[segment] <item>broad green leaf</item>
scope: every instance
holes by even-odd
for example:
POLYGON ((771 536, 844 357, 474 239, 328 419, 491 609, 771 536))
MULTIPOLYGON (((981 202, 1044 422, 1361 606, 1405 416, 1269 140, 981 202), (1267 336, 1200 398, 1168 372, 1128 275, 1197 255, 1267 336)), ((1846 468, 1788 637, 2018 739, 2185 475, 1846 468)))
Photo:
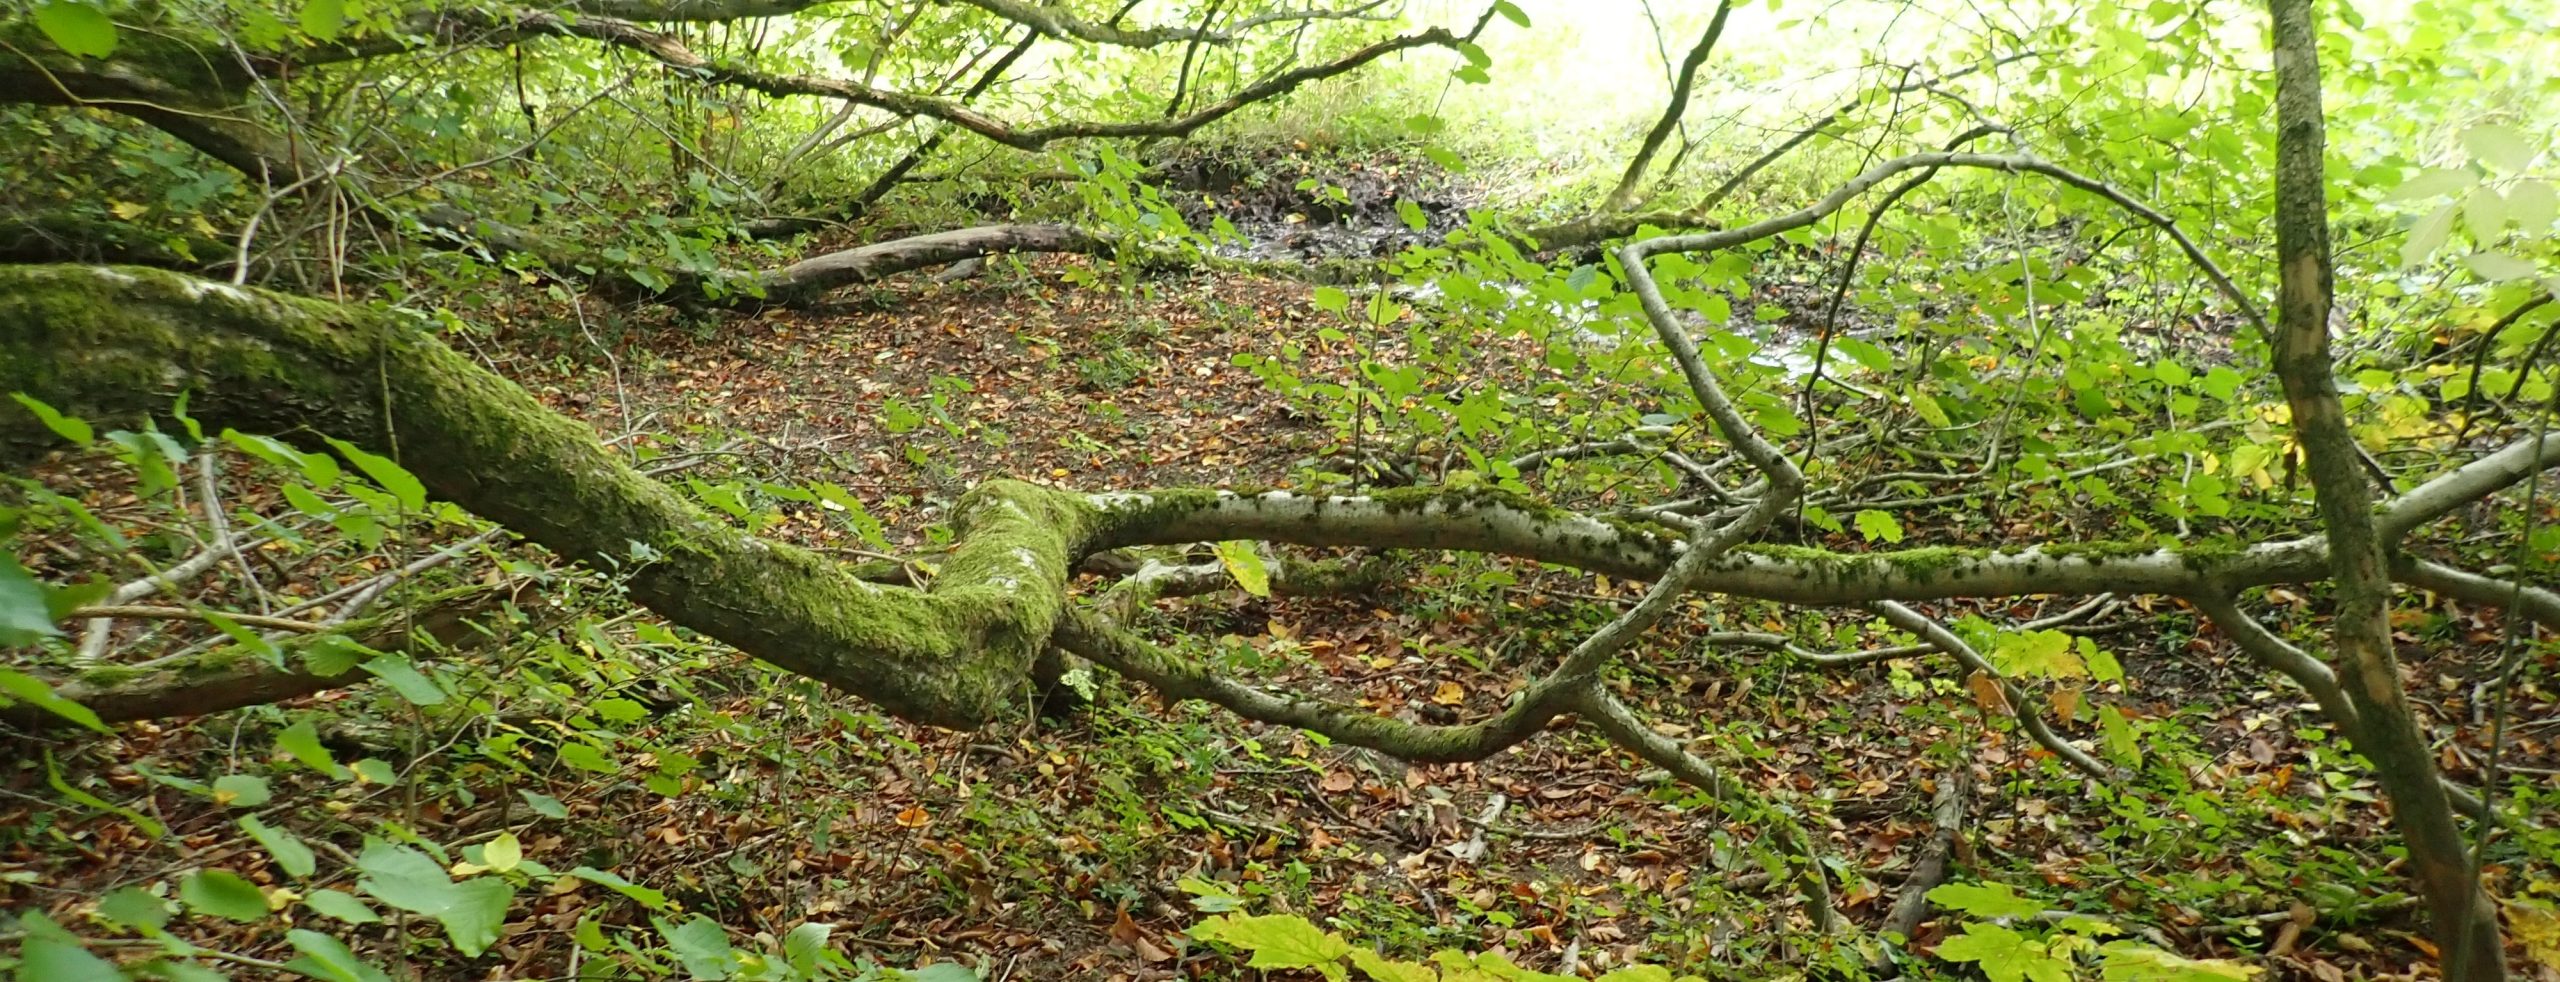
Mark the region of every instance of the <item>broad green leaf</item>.
POLYGON ((2501 252, 2481 251, 2465 257, 2464 262, 2475 274, 2493 282, 2499 282, 2533 278, 2538 268, 2531 262, 2501 252))
POLYGON ((1253 953, 1247 966, 1258 968, 1309 968, 1336 964, 1349 955, 1352 949, 1338 934, 1322 930, 1298 915, 1230 916, 1211 917, 1187 931, 1194 939, 1221 942, 1253 953))
POLYGON ((482 847, 482 863, 491 870, 502 873, 514 870, 522 861, 522 849, 520 841, 512 832, 502 832, 482 847))
POLYGON ((1915 389, 1910 392, 1909 402, 1913 411, 1932 426, 1939 428, 1947 428, 1953 425, 1951 419, 1935 399, 1924 391, 1915 389))
POLYGON ((2121 664, 2111 652, 2099 647, 2090 638, 2082 637, 2077 640, 2077 645, 2093 679, 2103 682, 2122 682, 2125 677, 2121 664))
POLYGON ((111 56, 117 45, 117 28, 105 12, 97 6, 76 0, 49 0, 36 8, 34 18, 37 28, 65 52, 79 56, 104 59, 111 56))
POLYGON ((2261 968, 2218 959, 2192 959, 2145 944, 2127 941, 2109 942, 2101 948, 2102 978, 2108 982, 2225 982, 2250 979, 2260 973, 2261 968))
POLYGON ((261 806, 273 799, 266 781, 258 776, 233 774, 217 778, 212 784, 212 793, 216 804, 230 807, 253 808, 261 806))
MULTIPOLYGON (((327 442, 342 455, 352 462, 376 484, 393 494, 403 508, 412 511, 422 510, 426 501, 426 493, 422 483, 409 471, 388 458, 369 453, 345 441, 332 438, 327 442)), ((333 4, 337 0, 321 0, 333 4)))
POLYGON ((191 911, 243 922, 257 922, 267 917, 269 910, 264 893, 251 882, 226 870, 208 869, 194 872, 182 881, 178 893, 191 911))
POLYGON ((1319 309, 1338 314, 1346 313, 1350 302, 1348 294, 1339 288, 1327 286, 1318 286, 1312 293, 1311 302, 1319 309))
POLYGON ((2057 630, 2003 632, 1987 655, 2003 676, 2058 679, 2086 677, 2089 671, 2074 650, 2074 638, 2057 630))
POLYGON ((2448 239, 2453 227, 2457 210, 2455 205, 2447 204, 2437 208, 2413 226, 2402 246, 2401 261, 2404 266, 2413 266, 2423 262, 2435 253, 2448 239))
POLYGON ((325 41, 335 40, 346 19, 344 0, 304 0, 298 19, 303 31, 315 38, 325 41))
POLYGON ((904 972, 904 978, 910 982, 983 982, 981 975, 966 966, 950 962, 941 962, 904 972))
POLYGON ((278 734, 276 741, 277 748, 305 766, 334 778, 344 779, 347 770, 333 760, 332 756, 316 735, 316 730, 307 719, 293 724, 278 734))
POLYGON ((391 982, 386 974, 355 955, 344 943, 333 937, 305 929, 295 929, 288 932, 287 939, 302 956, 287 965, 307 975, 332 982, 391 982))
POLYGON ((1349 954, 1351 965, 1374 982, 1438 982, 1442 975, 1429 966, 1417 963, 1390 960, 1367 948, 1353 947, 1349 954))
POLYGON ((166 826, 134 810, 116 805, 69 784, 61 776, 56 762, 49 750, 44 753, 48 785, 58 793, 78 804, 115 814, 133 824, 151 838, 158 838, 166 834, 166 826))
POLYGON ((318 913, 349 924, 358 925, 381 923, 382 917, 359 898, 341 891, 330 889, 314 890, 303 898, 303 904, 318 913))
POLYGON ((52 618, 46 590, 17 560, 14 555, 0 554, 0 647, 28 646, 43 638, 59 636, 60 632, 52 618))
POLYGON ((2005 883, 1947 883, 1930 890, 1926 897, 1937 905, 1978 918, 2017 917, 2037 914, 2045 909, 2043 904, 2032 899, 2020 897, 2005 883))
POLYGON ((655 922, 670 951, 674 953, 694 980, 722 980, 728 978, 736 962, 735 953, 723 927, 719 923, 701 915, 696 915, 678 927, 660 919, 655 922))
POLYGON ((2469 127, 2461 133, 2461 142, 2474 158, 2509 173, 2520 173, 2530 166, 2536 150, 2532 142, 2515 129, 2503 125, 2485 124, 2469 127))
POLYGON ((1886 512, 1874 509, 1858 511, 1852 519, 1861 536, 1868 542, 1884 541, 1890 543, 1900 543, 1904 538, 1904 531, 1899 522, 1886 512))
POLYGON ((100 917, 115 924, 147 934, 164 927, 172 918, 173 912, 168 900, 136 887, 124 887, 111 892, 99 900, 97 913, 100 917))
POLYGON ((362 668, 391 686, 405 699, 414 705, 427 706, 441 704, 446 698, 446 693, 438 684, 415 668, 405 656, 386 655, 366 663, 362 668))
POLYGON ((616 874, 589 866, 582 866, 570 871, 569 875, 610 888, 630 899, 652 909, 665 909, 669 903, 661 891, 637 885, 616 874))
POLYGON ((1498 0, 1492 7, 1498 14, 1518 27, 1527 28, 1531 26, 1531 20, 1524 10, 1509 0, 1498 0))
POLYGON ((1399 198, 1395 204, 1400 218, 1409 230, 1418 232, 1427 229, 1429 219, 1419 206, 1409 199, 1399 198))
POLYGON ((124 982, 125 976, 115 965, 74 943, 54 938, 31 935, 25 939, 18 952, 17 982, 124 982))
POLYGON ((833 925, 812 921, 805 922, 794 928, 785 936, 783 948, 786 962, 793 968, 806 975, 814 974, 820 959, 827 950, 833 925))
POLYGON ((2466 190, 2476 185, 2479 179, 2477 174, 2466 168, 2430 168, 2423 171, 2386 193, 2382 200, 2391 202, 2438 198, 2466 190))
POLYGON ((494 942, 513 896, 513 889, 499 877, 476 877, 456 883, 434 859, 415 849, 376 840, 368 843, 357 862, 360 890, 389 905, 439 920, 456 949, 466 956, 476 956, 494 942))
POLYGON ((2102 739, 2110 757, 2128 766, 2137 765, 2141 762, 2142 752, 2132 726, 2120 709, 2114 706, 2102 706, 2099 711, 2102 739))
POLYGON ((14 701, 36 706, 96 732, 112 734, 113 730, 101 721, 94 712, 78 703, 61 697, 43 680, 7 669, 0 669, 0 706, 14 701))
POLYGON ((2473 190, 2461 200, 2460 206, 2464 227, 2475 243, 2484 245, 2497 241, 2507 221, 2505 197, 2497 189, 2484 186, 2473 190))
POLYGON ((93 428, 84 420, 60 414, 48 404, 23 393, 12 393, 13 398, 36 415, 47 428, 56 434, 84 448, 93 445, 95 437, 93 428))
POLYGON ((268 826, 253 814, 239 819, 240 826, 266 849, 280 867, 295 878, 309 877, 316 870, 316 859, 312 850, 289 831, 268 826))
POLYGON ((2560 217, 2560 192, 2550 182, 2538 180, 2519 181, 2507 189, 2506 197, 2508 215, 2526 236, 2539 237, 2549 232, 2556 215, 2560 217))
POLYGON ((579 741, 568 741, 557 746, 556 755, 561 762, 572 767, 598 773, 611 774, 618 773, 621 768, 605 751, 590 744, 579 741))
POLYGON ((2043 943, 2032 940, 2008 928, 1992 924, 1970 923, 1965 925, 1965 933, 1942 941, 1934 952, 1941 960, 1974 963, 1991 982, 2070 982, 2070 961, 2053 956, 2043 943))
POLYGON ((1270 597, 1269 569, 1251 541, 1241 540, 1227 540, 1214 543, 1212 547, 1221 564, 1242 589, 1256 597, 1270 597))
POLYGON ((531 791, 520 790, 519 794, 536 813, 550 819, 565 819, 569 815, 563 803, 551 796, 531 791))

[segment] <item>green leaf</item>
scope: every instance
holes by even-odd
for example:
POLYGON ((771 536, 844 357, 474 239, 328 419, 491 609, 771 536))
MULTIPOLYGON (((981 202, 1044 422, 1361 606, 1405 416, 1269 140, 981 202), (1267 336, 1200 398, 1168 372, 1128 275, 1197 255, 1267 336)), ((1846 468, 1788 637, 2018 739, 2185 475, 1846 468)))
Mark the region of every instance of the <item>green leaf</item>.
MULTIPOLYGON (((426 499, 426 492, 421 482, 407 470, 388 458, 369 453, 342 440, 331 438, 329 444, 352 462, 376 484, 393 494, 405 510, 415 511, 423 509, 426 499)), ((337 0, 320 0, 334 4, 337 0)))
POLYGON ((596 702, 591 708, 600 717, 609 722, 619 724, 633 722, 646 716, 648 711, 644 705, 632 700, 620 698, 608 698, 596 702))
POLYGON ((811 920, 794 928, 785 936, 783 948, 786 962, 797 971, 814 977, 820 958, 829 950, 828 943, 832 930, 832 925, 811 920))
POLYGON ((2452 230, 2457 210, 2455 205, 2447 204, 2435 209, 2413 226, 2402 246, 2401 261, 2404 266, 2414 266, 2426 260, 2447 241, 2452 230))
POLYGON ((678 958, 692 978, 698 980, 723 980, 728 978, 736 961, 735 952, 723 928, 719 923, 701 915, 695 915, 680 926, 670 925, 661 918, 655 922, 668 947, 678 958))
POLYGON ((1926 898, 1937 905, 1979 918, 2018 917, 2037 914, 2045 909, 2043 904, 2032 899, 2019 897, 2006 883, 1947 883, 1931 889, 1926 898))
POLYGON ((2088 677, 2087 666, 2074 651, 2074 638, 2058 631, 2003 631, 1987 655, 2003 676, 2059 679, 2088 677))
POLYGON ((605 751, 590 744, 578 741, 560 743, 555 753, 560 761, 569 766, 597 773, 610 774, 618 773, 621 768, 605 751))
POLYGON ((396 772, 388 762, 375 758, 366 758, 356 762, 350 767, 356 776, 367 782, 380 785, 390 785, 396 783, 398 779, 396 772))
POLYGON ((2520 173, 2530 166, 2536 151, 2531 141, 2515 129, 2503 125, 2485 124, 2471 127, 2463 131, 2460 137, 2462 143, 2475 159, 2510 173, 2520 173))
POLYGON ((51 615, 45 588, 20 565, 14 555, 0 554, 0 648, 30 645, 43 638, 54 637, 60 634, 51 615))
POLYGON ((382 919, 370 906, 351 894, 331 889, 314 890, 303 898, 304 905, 322 915, 353 925, 381 923, 382 919))
POLYGON ((257 776, 233 774, 217 778, 212 785, 212 791, 216 804, 230 807, 253 808, 261 806, 273 799, 266 780, 257 776))
POLYGON ((516 869, 523 859, 521 843, 512 832, 501 832, 482 848, 482 863, 491 870, 503 873, 516 869))
POLYGON ((131 809, 116 805, 71 785, 62 779, 56 762, 49 750, 44 753, 48 784, 58 793, 78 804, 115 814, 133 824, 151 838, 158 838, 166 834, 166 827, 153 819, 131 809))
POLYGON ((1441 977, 1440 973, 1428 966, 1417 963, 1389 960, 1367 948, 1354 947, 1349 954, 1351 964, 1374 982, 1437 982, 1441 977))
POLYGON ((208 869, 194 872, 181 882, 178 895, 192 911, 242 922, 255 922, 265 919, 269 912, 264 892, 247 880, 226 870, 208 869))
POLYGON ((980 974, 966 966, 951 962, 940 962, 902 973, 909 982, 983 982, 980 974))
POLYGON ((1419 205, 1408 199, 1400 199, 1395 203, 1399 216, 1408 229, 1418 232, 1425 230, 1428 225, 1428 218, 1419 205))
POLYGON ((2527 180, 2515 183, 2506 192, 2508 216, 2526 235, 2538 237, 2547 233, 2556 216, 2560 216, 2560 194, 2549 181, 2527 180))
POLYGON ((2052 955, 2044 944, 2030 939, 2010 929, 1992 924, 1970 923, 1965 925, 1965 933, 1941 942, 1935 952, 1938 958, 1949 961, 1974 962, 1991 982, 2070 982, 2070 962, 2052 955))
POLYGON ((2466 190, 2476 185, 2479 179, 2477 174, 2466 168, 2429 168, 2383 194, 2382 201, 2393 202, 2438 198, 2466 190))
POLYGON ((1249 594, 1258 597, 1270 597, 1269 569, 1251 541, 1241 540, 1228 540, 1214 543, 1212 547, 1220 562, 1237 584, 1249 594))
POLYGON ((363 669, 391 685, 404 699, 415 705, 422 706, 438 705, 446 700, 446 693, 438 684, 416 669, 405 656, 387 655, 364 664, 363 669))
POLYGON ((437 919, 459 952, 474 958, 496 940, 514 891, 502 878, 482 877, 456 882, 432 858, 413 848, 375 840, 368 843, 356 864, 363 876, 358 885, 366 893, 394 907, 437 919))
POLYGON ((50 431, 84 448, 93 445, 95 437, 93 428, 84 420, 60 414, 49 405, 23 393, 12 393, 13 398, 36 415, 50 431))
POLYGON ((1316 308, 1340 315, 1346 313, 1350 303, 1348 294, 1339 288, 1327 286, 1320 286, 1313 289, 1311 301, 1316 308))
POLYGON ((1933 427, 1946 428, 1953 426, 1951 419, 1939 404, 1926 392, 1915 389, 1910 394, 1909 401, 1913 411, 1933 427))
POLYGON ((78 56, 104 59, 112 55, 117 43, 117 29, 106 13, 97 6, 72 0, 51 0, 36 8, 34 19, 39 30, 65 52, 78 56))
POLYGON ((8 669, 0 669, 0 705, 15 701, 39 707, 96 732, 112 734, 113 730, 101 721, 94 712, 76 702, 61 697, 43 680, 8 669))
POLYGON ((16 978, 21 982, 124 982, 124 975, 114 964, 73 943, 53 938, 29 935, 20 947, 16 978))
POLYGON ((101 898, 98 905, 98 916, 115 924, 146 934, 162 929, 172 918, 173 912, 167 900, 142 889, 128 886, 118 889, 101 898))
POLYGON ((1524 10, 1509 0, 1498 0, 1492 5, 1495 12, 1518 27, 1527 28, 1531 26, 1531 20, 1524 10))
POLYGON ((2505 197, 2495 188, 2481 187, 2473 190, 2461 200, 2460 207, 2464 225, 2476 243, 2485 245, 2493 242, 2500 236, 2506 222, 2505 197))
POLYGON ((316 859, 311 849, 290 832, 269 826, 254 815, 240 817, 238 823, 248 834, 265 848, 280 868, 295 878, 309 877, 316 870, 316 859))
POLYGON ((520 790, 519 794, 536 813, 551 819, 564 819, 568 817, 568 812, 563 803, 554 797, 532 791, 520 790))
POLYGON ((305 0, 298 19, 302 30, 313 37, 325 41, 336 40, 345 19, 344 0, 305 0))
POLYGON ((2099 718, 2103 743, 2111 758, 2129 766, 2141 763, 2142 754, 2132 726, 2120 709, 2114 706, 2104 706, 2099 709, 2099 718))
POLYGON ((616 874, 589 866, 582 866, 570 871, 569 875, 610 888, 630 899, 652 909, 665 909, 668 905, 667 899, 661 891, 637 885, 616 874))
POLYGON ((2099 647, 2088 637, 2077 638, 2079 650, 2092 678, 2101 682, 2122 682, 2125 677, 2123 669, 2117 658, 2109 652, 2099 647))
POLYGON ((382 971, 366 963, 336 938, 305 929, 296 929, 288 932, 287 939, 302 956, 287 964, 290 968, 309 976, 334 982, 390 982, 389 977, 382 971))
POLYGON ((2220 980, 2247 980, 2258 974, 2262 969, 2226 960, 2214 959, 2191 959, 2148 945, 2130 941, 2109 942, 2101 948, 2102 978, 2108 982, 2216 982, 2220 980))
POLYGON ((2533 263, 2501 252, 2481 251, 2465 257, 2464 262, 2474 273, 2487 280, 2498 282, 2533 278, 2538 270, 2533 263))
POLYGON ((309 768, 334 778, 344 779, 347 774, 345 768, 336 763, 327 749, 321 743, 312 724, 307 719, 293 724, 277 735, 276 747, 309 768))
POLYGON ((1230 916, 1210 917, 1186 932, 1194 939, 1224 943, 1253 953, 1247 966, 1258 968, 1308 968, 1337 964, 1353 950, 1338 934, 1322 930, 1298 915, 1230 916))
POLYGON ((1890 543, 1898 543, 1904 540, 1904 531, 1898 522, 1887 512, 1874 509, 1864 509, 1854 514, 1853 521, 1860 534, 1869 542, 1882 541, 1890 543))

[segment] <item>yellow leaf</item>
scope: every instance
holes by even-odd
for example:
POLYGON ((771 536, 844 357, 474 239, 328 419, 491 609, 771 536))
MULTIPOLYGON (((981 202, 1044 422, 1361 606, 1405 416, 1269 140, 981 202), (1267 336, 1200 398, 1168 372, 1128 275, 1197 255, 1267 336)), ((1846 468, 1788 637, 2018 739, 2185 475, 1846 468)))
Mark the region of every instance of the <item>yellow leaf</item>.
POLYGON ((132 220, 147 214, 150 210, 149 206, 128 202, 117 201, 111 204, 110 210, 117 218, 125 220, 132 220))
POLYGON ((1455 706, 1463 704, 1466 697, 1465 690, 1457 683, 1444 681, 1439 684, 1431 698, 1432 702, 1446 706, 1455 706))

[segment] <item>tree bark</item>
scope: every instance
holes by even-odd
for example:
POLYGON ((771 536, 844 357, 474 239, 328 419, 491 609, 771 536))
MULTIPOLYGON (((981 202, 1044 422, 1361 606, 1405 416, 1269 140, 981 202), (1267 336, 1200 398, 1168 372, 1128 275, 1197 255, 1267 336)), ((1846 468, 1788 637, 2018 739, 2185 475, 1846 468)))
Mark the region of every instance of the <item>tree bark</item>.
POLYGON ((2373 496, 2336 387, 2329 331, 2333 289, 2324 168, 2325 136, 2314 0, 2270 0, 2277 81, 2276 225, 2279 290, 2274 340, 2276 367, 2304 453, 2325 537, 2336 606, 2333 633, 2346 695, 2357 711, 2358 750, 2373 760, 2430 912, 2446 979, 2465 982, 2505 978, 2504 955, 2494 911, 2481 887, 2425 738, 2403 690, 2388 619, 2392 582, 2386 544, 2373 515, 2373 496))

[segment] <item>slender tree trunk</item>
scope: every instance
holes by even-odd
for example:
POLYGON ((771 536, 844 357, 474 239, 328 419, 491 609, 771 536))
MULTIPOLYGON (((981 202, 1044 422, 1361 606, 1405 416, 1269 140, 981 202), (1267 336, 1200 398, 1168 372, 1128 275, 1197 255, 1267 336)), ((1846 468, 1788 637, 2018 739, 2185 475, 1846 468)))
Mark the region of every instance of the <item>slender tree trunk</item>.
POLYGON ((2270 0, 2277 81, 2276 213, 2280 283, 2274 342, 2276 366, 2304 452, 2329 548, 2337 604, 2334 637, 2343 685, 2362 722, 2356 748, 2373 761, 2408 851, 2413 873, 2431 911, 2445 978, 2457 982, 2504 979, 2504 953, 2493 908, 2482 890, 2428 747, 2401 683, 2387 620, 2392 583, 2385 548, 2373 518, 2373 498, 2336 387, 2328 330, 2333 287, 2324 173, 2325 135, 2313 0, 2270 0))

